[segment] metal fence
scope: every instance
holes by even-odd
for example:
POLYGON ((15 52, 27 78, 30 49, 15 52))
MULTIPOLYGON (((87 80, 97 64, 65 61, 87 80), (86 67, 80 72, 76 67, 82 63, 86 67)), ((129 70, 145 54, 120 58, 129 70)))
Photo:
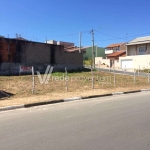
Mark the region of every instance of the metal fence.
POLYGON ((145 88, 149 87, 150 83, 150 73, 139 72, 135 70, 130 71, 124 70, 118 70, 114 68, 113 67, 110 71, 109 68, 107 71, 103 70, 99 70, 95 71, 91 69, 91 71, 87 72, 80 72, 68 73, 67 70, 63 72, 56 72, 49 75, 49 80, 48 78, 48 74, 43 74, 39 76, 35 73, 33 76, 30 72, 30 74, 24 75, 19 74, 19 72, 17 76, 0 76, 0 89, 2 92, 6 92, 10 94, 14 94, 16 97, 29 96, 34 94, 35 95, 42 95, 47 93, 51 93, 56 92, 54 93, 73 92, 78 92, 87 91, 91 90, 98 89, 112 90, 116 88, 121 88, 130 89, 145 88))

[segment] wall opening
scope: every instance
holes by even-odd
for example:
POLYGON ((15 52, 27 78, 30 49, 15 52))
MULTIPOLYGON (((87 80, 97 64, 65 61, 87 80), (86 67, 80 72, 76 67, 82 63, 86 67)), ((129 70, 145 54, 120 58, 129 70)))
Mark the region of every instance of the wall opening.
POLYGON ((55 64, 55 50, 54 46, 51 46, 51 53, 50 62, 51 64, 55 64))

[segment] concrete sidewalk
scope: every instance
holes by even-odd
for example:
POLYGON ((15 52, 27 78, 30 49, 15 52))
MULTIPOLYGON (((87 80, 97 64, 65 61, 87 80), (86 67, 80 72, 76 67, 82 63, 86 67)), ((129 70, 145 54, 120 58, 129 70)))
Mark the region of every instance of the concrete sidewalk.
POLYGON ((149 93, 150 89, 142 89, 140 90, 131 91, 125 92, 116 92, 107 94, 97 95, 88 96, 80 97, 67 98, 63 99, 53 100, 38 102, 25 104, 13 106, 3 107, 0 108, 0 111, 4 111, 17 109, 24 108, 32 107, 36 106, 45 105, 58 103, 67 102, 78 100, 81 100, 94 98, 105 97, 119 95, 125 94, 136 93, 148 91, 149 93))

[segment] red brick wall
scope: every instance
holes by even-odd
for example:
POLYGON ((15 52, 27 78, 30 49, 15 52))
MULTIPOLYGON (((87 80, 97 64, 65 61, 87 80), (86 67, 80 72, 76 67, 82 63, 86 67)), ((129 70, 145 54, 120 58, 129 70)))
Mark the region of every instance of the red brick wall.
POLYGON ((11 40, 1 38, 0 41, 0 58, 1 60, 0 61, 3 62, 14 62, 15 58, 16 48, 16 42, 15 42, 11 40), (10 58, 9 60, 9 56, 10 54, 10 58))

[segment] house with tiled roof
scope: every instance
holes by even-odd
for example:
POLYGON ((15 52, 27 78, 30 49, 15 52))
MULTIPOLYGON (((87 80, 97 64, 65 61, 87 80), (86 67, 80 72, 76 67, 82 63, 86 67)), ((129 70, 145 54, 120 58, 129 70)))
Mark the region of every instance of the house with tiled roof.
POLYGON ((119 52, 114 52, 114 53, 107 55, 107 59, 114 60, 119 60, 119 57, 125 55, 126 55, 126 51, 117 51, 119 52))
POLYGON ((107 59, 111 60, 110 61, 110 65, 111 67, 115 67, 119 68, 119 57, 122 57, 126 55, 126 51, 124 50, 125 51, 121 50, 123 51, 118 51, 111 54, 109 54, 107 55, 107 59))
POLYGON ((105 52, 106 56, 115 52, 121 51, 125 51, 126 49, 126 43, 124 42, 120 43, 111 44, 105 47, 105 52))
POLYGON ((138 68, 142 69, 149 68, 150 70, 150 36, 147 36, 143 37, 139 37, 132 40, 126 44, 126 57, 123 57, 119 58, 120 66, 120 68, 130 68, 134 69, 133 68, 137 69, 138 68))
POLYGON ((86 53, 86 49, 90 47, 80 47, 82 48, 75 46, 70 46, 72 47, 68 47, 64 48, 64 51, 67 52, 73 52, 82 53, 86 53))
POLYGON ((117 67, 120 67, 118 65, 119 61, 119 57, 126 54, 126 43, 124 42, 120 43, 116 43, 108 45, 105 49, 105 52, 106 58, 110 60, 110 67, 116 67, 116 65, 115 65, 117 62, 117 67))

